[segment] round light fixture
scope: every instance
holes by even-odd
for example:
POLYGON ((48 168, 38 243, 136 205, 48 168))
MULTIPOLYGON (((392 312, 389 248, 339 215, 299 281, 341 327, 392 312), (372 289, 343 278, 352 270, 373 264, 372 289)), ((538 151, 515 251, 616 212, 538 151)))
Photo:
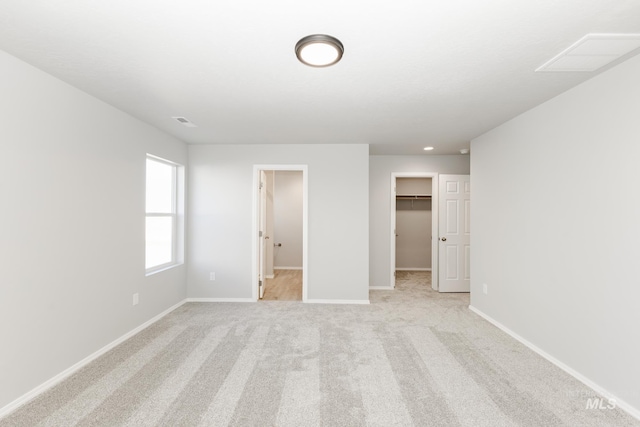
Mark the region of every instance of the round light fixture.
POLYGON ((298 41, 295 47, 296 56, 303 64, 313 67, 328 67, 338 62, 341 58, 344 52, 344 48, 341 42, 334 37, 328 35, 317 34, 307 36, 298 41))
POLYGON ((434 147, 430 146, 427 146, 426 148, 425 146, 423 150, 428 151, 434 150, 434 147))

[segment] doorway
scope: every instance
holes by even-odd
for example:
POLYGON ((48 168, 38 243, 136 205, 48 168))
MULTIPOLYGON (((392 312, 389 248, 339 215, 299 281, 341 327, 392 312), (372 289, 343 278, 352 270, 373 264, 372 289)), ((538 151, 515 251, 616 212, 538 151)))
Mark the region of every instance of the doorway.
POLYGON ((391 179, 391 266, 390 287, 394 289, 399 275, 403 277, 410 272, 420 272, 431 276, 431 287, 437 290, 438 283, 437 278, 437 244, 433 236, 437 236, 438 212, 437 208, 438 176, 434 173, 393 173, 391 179))
POLYGON ((397 249, 397 208, 399 201, 404 198, 418 200, 421 194, 427 195, 414 190, 406 194, 398 192, 398 180, 409 178, 431 178, 431 283, 432 289, 442 292, 470 292, 470 175, 449 175, 433 173, 391 173, 391 227, 391 263, 390 288, 395 288, 397 267, 396 263, 397 249))
POLYGON ((253 299, 258 300, 294 300, 307 302, 307 226, 308 198, 307 165, 254 165, 254 226, 253 299))

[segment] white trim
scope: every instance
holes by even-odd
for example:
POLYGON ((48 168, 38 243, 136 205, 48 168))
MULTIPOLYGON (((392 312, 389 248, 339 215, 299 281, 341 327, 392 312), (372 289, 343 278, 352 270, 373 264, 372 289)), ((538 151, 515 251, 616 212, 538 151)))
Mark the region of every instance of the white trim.
POLYGON ((0 419, 8 415, 16 410, 23 405, 50 389, 115 347, 137 334, 184 304, 188 300, 184 300, 171 307, 112 342, 68 368, 15 400, 4 407, 0 408, 0 419))
POLYGON ((169 264, 164 264, 161 266, 153 267, 156 269, 150 269, 146 271, 145 276, 146 277, 147 277, 178 267, 183 266, 185 262, 179 262, 175 263, 169 264))
POLYGON ((154 155, 149 153, 146 153, 146 157, 158 162, 167 164, 173 166, 179 166, 177 167, 184 166, 179 163, 154 155))
POLYGON ((301 171, 303 183, 303 213, 302 236, 303 241, 302 284, 302 301, 307 302, 308 268, 308 165, 289 165, 253 164, 253 185, 252 228, 251 238, 252 240, 252 300, 258 301, 258 273, 259 251, 258 243, 259 225, 259 191, 260 171, 301 171))
POLYGON ((564 363, 549 354, 535 345, 525 339, 497 321, 471 305, 469 305, 469 309, 516 340, 524 345, 542 357, 578 380, 606 399, 613 399, 618 407, 628 413, 635 418, 640 420, 640 410, 623 400, 564 363))
POLYGON ((396 268, 396 271, 432 271, 432 268, 396 268))
POLYGON ((396 260, 395 228, 396 226, 396 178, 431 178, 432 182, 432 221, 432 280, 432 289, 438 290, 438 251, 439 247, 438 243, 439 229, 438 211, 439 189, 439 173, 433 172, 391 172, 390 200, 390 277, 389 282, 391 287, 395 287, 395 282, 396 260))
POLYGON ((274 279, 275 277, 275 275, 273 274, 269 275, 265 275, 265 278, 268 279, 274 279))
MULTIPOLYGON (((171 260, 166 263, 152 266, 148 268, 145 267, 145 276, 149 276, 181 264, 184 262, 184 200, 184 194, 185 190, 184 179, 184 166, 180 164, 147 153, 145 164, 145 191, 149 184, 146 180, 146 171, 148 171, 148 161, 166 165, 171 167, 172 176, 171 191, 171 212, 149 212, 145 210, 145 222, 147 218, 171 218, 172 225, 171 248, 171 260)), ((147 249, 145 245, 145 257, 147 249)))
POLYGON ((252 298, 187 298, 185 302, 209 302, 213 303, 226 302, 241 302, 243 303, 250 302, 255 304, 256 300, 252 298))
POLYGON ((395 290, 395 288, 390 286, 370 286, 369 289, 372 290, 395 290))
POLYGON ((307 299, 304 303, 317 304, 349 304, 362 305, 366 305, 370 304, 370 300, 345 300, 323 299, 307 299))
POLYGON ((281 266, 274 266, 274 270, 303 270, 303 267, 282 266, 281 266))

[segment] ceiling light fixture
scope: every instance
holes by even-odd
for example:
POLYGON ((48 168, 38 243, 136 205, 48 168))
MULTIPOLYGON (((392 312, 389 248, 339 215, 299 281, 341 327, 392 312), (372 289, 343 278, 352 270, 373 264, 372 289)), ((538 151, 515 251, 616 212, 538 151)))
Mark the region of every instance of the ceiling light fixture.
POLYGON ((334 37, 328 35, 317 34, 304 37, 298 41, 295 47, 295 52, 298 59, 304 64, 313 67, 328 67, 340 61, 344 52, 344 48, 341 42, 334 37))
POLYGON ((434 147, 430 146, 427 146, 426 148, 425 146, 423 150, 425 151, 429 151, 434 150, 434 147))

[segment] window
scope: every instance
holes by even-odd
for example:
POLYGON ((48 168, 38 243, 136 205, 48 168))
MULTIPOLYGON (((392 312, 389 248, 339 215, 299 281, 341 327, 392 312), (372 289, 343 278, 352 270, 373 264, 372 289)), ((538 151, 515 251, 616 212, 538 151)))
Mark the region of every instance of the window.
POLYGON ((149 155, 146 160, 146 228, 145 267, 148 274, 180 263, 178 240, 179 236, 178 211, 178 183, 180 167, 175 164, 149 155))

